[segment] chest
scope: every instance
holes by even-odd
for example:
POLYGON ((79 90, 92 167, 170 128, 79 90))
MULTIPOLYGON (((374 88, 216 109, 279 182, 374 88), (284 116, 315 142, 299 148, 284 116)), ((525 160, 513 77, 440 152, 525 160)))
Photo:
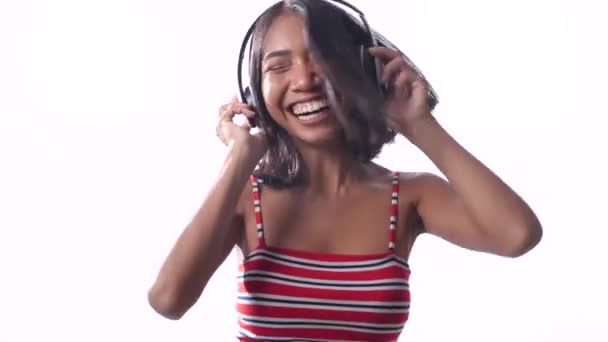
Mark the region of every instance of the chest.
MULTIPOLYGON (((343 254, 371 254, 385 252, 388 248, 390 237, 390 221, 392 205, 392 192, 390 186, 378 186, 365 188, 337 198, 330 198, 309 195, 304 192, 264 189, 260 193, 260 207, 263 226, 264 240, 267 246, 296 250, 311 251, 322 253, 343 254)), ((410 200, 405 196, 400 196, 397 207, 398 219, 395 240, 396 245, 408 246, 408 228, 410 200)), ((258 240, 255 230, 255 215, 249 215, 246 219, 247 241, 246 252, 255 249, 258 240)))

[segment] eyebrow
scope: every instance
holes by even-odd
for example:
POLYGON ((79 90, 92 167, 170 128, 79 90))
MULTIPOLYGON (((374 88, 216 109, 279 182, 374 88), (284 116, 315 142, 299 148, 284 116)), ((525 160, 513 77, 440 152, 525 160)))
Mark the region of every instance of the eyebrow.
POLYGON ((264 61, 275 57, 286 56, 291 54, 291 50, 287 50, 285 49, 283 50, 278 50, 272 51, 264 55, 263 60, 264 61))

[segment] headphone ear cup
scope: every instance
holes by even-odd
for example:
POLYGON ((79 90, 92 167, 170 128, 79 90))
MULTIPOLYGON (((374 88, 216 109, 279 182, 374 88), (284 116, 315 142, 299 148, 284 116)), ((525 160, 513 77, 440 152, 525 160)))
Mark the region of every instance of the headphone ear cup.
MULTIPOLYGON (((244 99, 243 99, 246 104, 252 107, 256 107, 254 105, 253 95, 249 87, 244 88, 244 99)), ((257 126, 256 120, 255 120, 251 118, 247 118, 249 124, 252 128, 257 126)))
POLYGON ((360 45, 360 56, 361 66, 365 74, 369 80, 373 82, 374 86, 379 89, 381 88, 380 73, 380 66, 376 58, 370 54, 366 45, 360 45))
POLYGON ((249 87, 246 87, 244 91, 244 99, 245 103, 251 106, 254 106, 254 102, 252 93, 249 87))

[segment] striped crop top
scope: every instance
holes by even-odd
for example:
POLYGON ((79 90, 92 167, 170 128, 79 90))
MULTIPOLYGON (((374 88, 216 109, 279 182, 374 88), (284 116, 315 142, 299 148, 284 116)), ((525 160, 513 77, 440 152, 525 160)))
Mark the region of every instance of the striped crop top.
POLYGON ((394 248, 399 182, 399 174, 394 172, 392 189, 390 218, 388 222, 389 246, 385 253, 356 255, 326 254, 265 246, 259 187, 256 177, 251 177, 259 246, 245 257, 239 266, 237 306, 239 332, 237 336, 240 342, 264 341, 397 341, 408 318, 410 301, 409 282, 410 271, 406 260, 396 254, 394 248))

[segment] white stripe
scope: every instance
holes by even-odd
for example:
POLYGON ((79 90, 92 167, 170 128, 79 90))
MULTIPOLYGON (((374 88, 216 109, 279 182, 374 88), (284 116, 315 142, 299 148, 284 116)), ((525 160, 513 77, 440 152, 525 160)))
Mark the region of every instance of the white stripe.
MULTIPOLYGON (((253 320, 261 320, 268 321, 270 324, 275 323, 288 322, 292 322, 298 325, 298 323, 318 323, 316 324, 323 323, 338 325, 355 325, 363 327, 361 328, 367 327, 369 328, 378 327, 390 329, 401 329, 403 326, 403 324, 397 323, 372 323, 357 321, 332 320, 326 319, 316 319, 294 318, 267 317, 263 316, 253 316, 242 314, 237 315, 241 318, 253 320)), ((248 324, 252 324, 247 322, 246 322, 248 324)))
MULTIPOLYGON (((351 291, 370 291, 393 290, 401 290, 405 291, 408 289, 407 284, 400 285, 379 285, 371 287, 342 286, 328 285, 310 284, 296 283, 284 280, 275 279, 271 279, 264 277, 251 276, 247 278, 247 281, 257 280, 266 282, 267 283, 271 283, 287 285, 294 287, 303 288, 319 288, 342 291, 346 292, 351 291)), ((242 279, 239 281, 242 283, 242 279)))
MULTIPOLYGON (((339 285, 343 284, 354 285, 372 285, 381 283, 392 282, 396 282, 401 283, 404 285, 408 285, 408 280, 401 278, 384 278, 380 280, 330 280, 317 278, 303 277, 293 276, 274 272, 264 271, 257 271, 253 271, 239 272, 237 276, 241 277, 246 275, 250 277, 254 277, 259 274, 269 276, 275 276, 291 280, 298 281, 303 281, 316 282, 326 284, 330 286, 333 285, 339 285)), ((271 281, 274 279, 269 279, 267 280, 271 281)))
MULTIPOLYGON (((268 250, 253 250, 249 255, 250 260, 257 258, 269 258, 261 254, 256 253, 261 252, 274 256, 279 257, 286 260, 295 262, 312 263, 319 265, 334 266, 357 266, 366 265, 396 258, 402 262, 407 263, 407 261, 400 256, 389 251, 384 256, 366 260, 356 261, 324 261, 312 259, 309 259, 276 253, 268 250)), ((279 264, 282 261, 271 259, 279 264)), ((357 270, 356 268, 352 268, 348 271, 353 271, 357 270)), ((390 262, 386 265, 392 265, 390 262)), ((314 266, 305 266, 309 268, 314 266)), ((360 268, 364 270, 368 268, 360 268)))
POLYGON ((339 330, 352 331, 363 332, 373 334, 377 334, 381 335, 386 334, 396 333, 400 332, 403 328, 395 328, 388 330, 376 330, 367 328, 349 327, 319 325, 286 324, 274 324, 255 322, 244 322, 242 323, 250 326, 254 326, 270 328, 275 328, 286 329, 290 328, 307 329, 324 329, 339 330))
MULTIPOLYGON (((291 267, 296 268, 307 270, 319 270, 329 272, 353 272, 374 271, 383 269, 391 267, 399 267, 407 271, 409 269, 405 266, 393 260, 383 263, 379 265, 373 265, 365 267, 361 266, 360 267, 342 268, 327 268, 322 266, 310 265, 304 265, 296 264, 292 262, 274 259, 263 255, 255 255, 245 261, 249 262, 260 259, 263 260, 268 260, 274 263, 284 265, 291 267)), ((323 262, 311 261, 305 261, 305 262, 317 264, 323 264, 323 262)))

